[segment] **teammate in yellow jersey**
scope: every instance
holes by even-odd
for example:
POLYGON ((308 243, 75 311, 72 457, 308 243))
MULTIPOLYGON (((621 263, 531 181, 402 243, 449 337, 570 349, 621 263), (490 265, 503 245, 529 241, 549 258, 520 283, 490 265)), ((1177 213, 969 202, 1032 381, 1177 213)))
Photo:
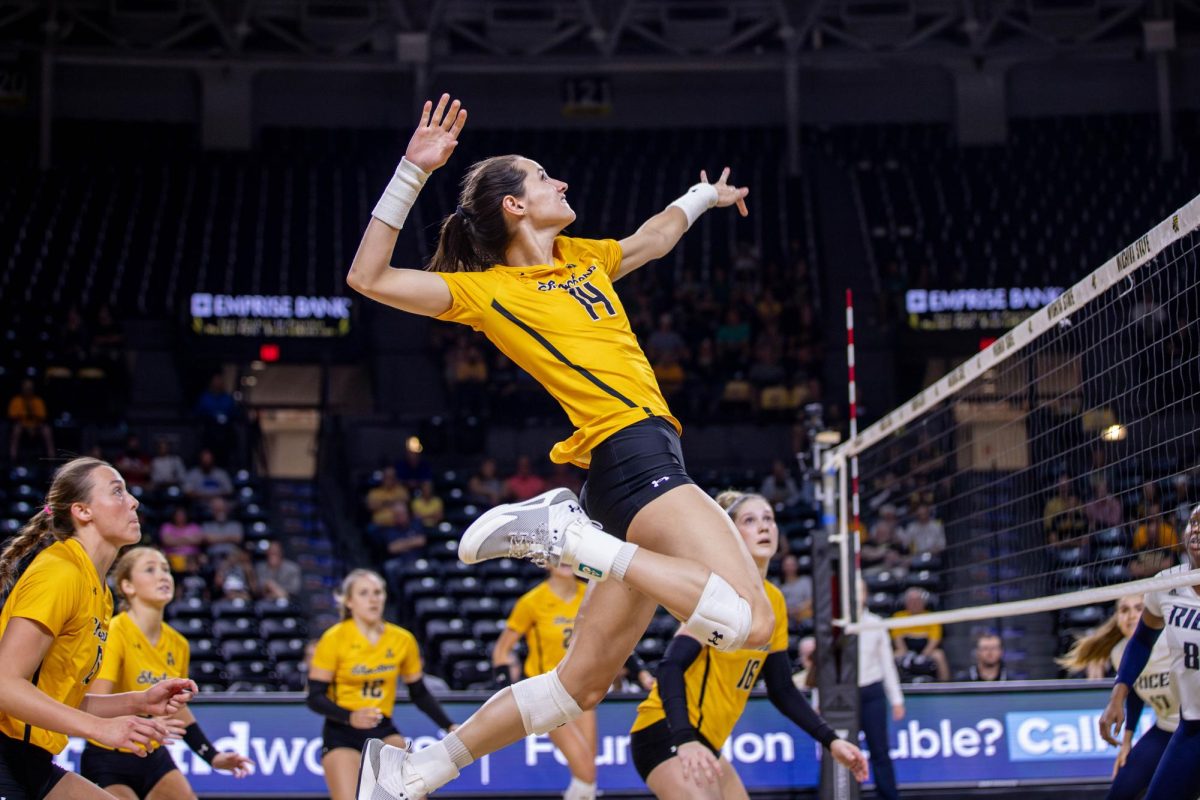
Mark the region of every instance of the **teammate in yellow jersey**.
MULTIPOLYGON (((163 620, 164 610, 174 596, 174 580, 165 555, 151 547, 134 547, 123 552, 114 571, 114 582, 121 609, 110 625, 104 661, 90 691, 95 695, 139 690, 167 679, 188 677, 191 649, 187 640, 163 620)), ((121 800, 195 800, 196 796, 166 748, 154 746, 146 758, 90 740, 81 757, 81 774, 121 800)), ((183 738, 193 751, 216 769, 229 771, 239 778, 249 774, 254 765, 250 758, 232 751, 218 752, 205 735, 191 711, 185 706, 175 716, 185 728, 183 738)))
POLYGON ((183 733, 178 723, 139 716, 177 714, 197 687, 188 679, 168 679, 144 690, 106 696, 88 693, 102 666, 112 609, 110 595, 104 579, 120 548, 139 541, 141 534, 137 513, 138 501, 127 492, 123 478, 110 464, 94 458, 76 458, 57 469, 43 507, 0 552, 0 774, 0 796, 9 800, 55 799, 110 800, 113 796, 81 777, 64 771, 51 761, 73 735, 90 738, 109 746, 130 749, 143 755, 152 741, 167 741, 183 733))
POLYGON ((701 181, 623 240, 582 240, 561 235, 576 217, 566 197, 567 185, 534 160, 513 154, 474 163, 464 179, 457 209, 443 221, 438 249, 427 270, 389 268, 398 233, 429 174, 447 162, 467 121, 462 105, 444 94, 436 105, 428 101, 399 166, 374 211, 347 278, 351 287, 368 297, 404 311, 471 325, 543 385, 567 412, 576 432, 553 448, 550 458, 590 469, 582 500, 562 488, 525 502, 499 507, 481 516, 460 539, 459 558, 468 563, 499 557, 524 557, 541 564, 564 564, 597 584, 584 601, 570 651, 556 669, 501 690, 455 734, 415 755, 368 742, 358 793, 359 799, 419 798, 449 782, 472 760, 533 734, 547 733, 599 703, 661 603, 697 636, 726 651, 766 645, 773 626, 772 612, 753 561, 724 512, 686 475, 679 440, 680 426, 669 410, 614 287, 623 276, 669 253, 696 219, 712 207, 736 206, 744 216, 747 190, 728 184, 728 167, 713 184, 701 170, 701 181))
POLYGON ((379 738, 401 747, 406 743, 392 720, 398 678, 405 682, 411 701, 439 727, 450 732, 456 727, 424 683, 422 663, 416 640, 408 630, 383 620, 386 592, 384 579, 372 570, 355 569, 344 578, 339 594, 342 621, 329 628, 318 641, 309 667, 307 703, 310 709, 324 716, 322 763, 331 800, 352 800, 361 749, 369 738, 379 738))
POLYGON ((656 671, 657 685, 640 707, 631 731, 631 752, 634 765, 659 800, 689 800, 696 798, 731 800, 749 797, 733 765, 719 752, 745 708, 751 690, 762 675, 772 704, 826 748, 861 781, 867 777, 867 760, 855 745, 841 739, 809 705, 792 682, 789 657, 786 602, 779 589, 765 580, 768 565, 778 546, 778 531, 771 506, 761 495, 724 492, 716 500, 730 515, 756 562, 775 613, 775 627, 768 646, 725 653, 702 643, 681 629, 668 648, 656 671))
MULTIPOLYGON (((520 598, 507 619, 505 628, 493 649, 492 662, 500 685, 506 684, 508 665, 512 650, 523 636, 529 651, 524 664, 524 677, 532 677, 546 673, 555 668, 566 654, 574 629, 577 614, 587 586, 578 580, 569 566, 551 567, 546 580, 520 598)), ((573 780, 563 795, 564 800, 594 800, 596 793, 596 774, 597 728, 594 710, 589 710, 570 722, 549 732, 550 739, 566 759, 573 780)))

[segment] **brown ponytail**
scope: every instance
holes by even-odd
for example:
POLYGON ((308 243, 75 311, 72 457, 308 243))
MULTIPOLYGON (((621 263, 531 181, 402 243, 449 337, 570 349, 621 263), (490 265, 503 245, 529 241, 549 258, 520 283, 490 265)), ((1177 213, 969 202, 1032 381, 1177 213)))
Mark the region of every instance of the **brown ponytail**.
POLYGON ((22 573, 37 554, 56 541, 64 541, 75 535, 71 506, 76 502, 87 502, 93 488, 92 471, 98 467, 112 467, 107 462, 91 457, 78 457, 64 464, 55 472, 44 507, 37 512, 8 543, 0 554, 0 606, 5 600, 22 573))
POLYGON ((437 250, 429 263, 429 270, 444 272, 480 272, 503 262, 510 235, 501 203, 506 196, 524 197, 526 173, 517 166, 518 155, 489 157, 472 165, 463 179, 457 209, 442 222, 437 250))
POLYGON ((1105 623, 1091 633, 1077 639, 1066 655, 1056 659, 1056 663, 1061 667, 1070 671, 1082 670, 1095 663, 1109 664, 1112 650, 1124 637, 1117 623, 1117 616, 1115 612, 1105 623))

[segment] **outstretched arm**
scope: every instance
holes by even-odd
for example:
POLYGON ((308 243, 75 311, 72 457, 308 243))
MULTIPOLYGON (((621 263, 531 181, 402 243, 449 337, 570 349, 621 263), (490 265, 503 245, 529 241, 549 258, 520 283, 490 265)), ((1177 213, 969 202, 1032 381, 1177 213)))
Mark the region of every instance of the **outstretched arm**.
POLYGON ((458 143, 458 136, 466 122, 467 112, 458 100, 451 102, 448 94, 443 94, 435 109, 431 101, 426 101, 419 124, 408 144, 405 155, 373 214, 347 276, 347 283, 356 291, 379 302, 416 314, 436 316, 448 310, 452 302, 449 289, 442 277, 416 269, 393 269, 389 263, 400 229, 418 193, 431 173, 446 163, 458 143))
POLYGON ((726 182, 731 170, 726 166, 715 184, 709 184, 706 173, 703 169, 700 174, 701 181, 691 187, 687 193, 672 203, 663 211, 650 218, 633 234, 620 241, 622 261, 614 280, 618 279, 649 262, 664 256, 671 251, 700 214, 712 207, 725 207, 736 204, 743 218, 749 214, 744 201, 749 191, 746 187, 735 187, 726 182))

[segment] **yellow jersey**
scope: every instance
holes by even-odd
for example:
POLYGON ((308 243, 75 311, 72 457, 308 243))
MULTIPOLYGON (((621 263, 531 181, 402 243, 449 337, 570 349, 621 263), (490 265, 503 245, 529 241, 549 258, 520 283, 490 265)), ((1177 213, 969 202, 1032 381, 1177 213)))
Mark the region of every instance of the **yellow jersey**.
MULTIPOLYGON (((134 620, 127 613, 119 613, 112 618, 103 663, 97 678, 113 682, 112 693, 119 693, 145 690, 156 683, 169 678, 187 678, 190 664, 190 644, 180 633, 164 622, 157 644, 152 644, 134 620)), ((90 739, 90 744, 100 747, 107 747, 90 739)))
MULTIPOLYGON (((902 628, 896 628, 891 631, 893 642, 898 642, 906 637, 921 638, 928 640, 936 640, 941 641, 943 637, 943 628, 941 624, 935 623, 933 624, 925 624, 902 628)), ((901 618, 911 616, 907 610, 901 610, 892 614, 893 618, 901 618)))
POLYGON ((438 273, 447 282, 452 298, 451 307, 438 319, 466 324, 486 335, 504 354, 538 381, 563 408, 576 430, 572 436, 551 448, 550 459, 556 463, 571 463, 587 469, 592 449, 614 433, 638 421, 657 416, 668 420, 680 432, 682 427, 671 414, 612 283, 623 257, 616 240, 585 240, 559 236, 554 240, 554 264, 523 267, 498 265, 481 272, 438 273))
MULTIPOLYGON (((0 637, 13 617, 34 620, 55 637, 31 681, 51 698, 72 707, 79 707, 89 685, 100 674, 112 611, 111 594, 78 539, 72 538, 51 545, 37 555, 15 584, 0 613, 0 637)), ((32 726, 0 711, 0 732, 11 738, 23 740, 56 754, 67 745, 68 735, 32 726)))
POLYGON ((553 591, 548 582, 544 582, 522 596, 515 605, 505 625, 525 637, 528 647, 528 653, 524 667, 526 677, 531 677, 545 673, 555 668, 565 655, 573 632, 574 625, 586 588, 586 583, 577 581, 575 595, 566 601, 553 591))
POLYGON ((328 696, 338 705, 351 711, 366 708, 377 708, 387 717, 391 717, 394 707, 397 681, 400 677, 420 673, 422 665, 416 639, 409 631, 391 623, 385 623, 383 633, 375 644, 371 643, 351 618, 330 627, 320 638, 315 649, 311 666, 334 673, 328 696))
MULTIPOLYGON (((700 654, 684 673, 689 721, 702 737, 715 748, 722 747, 742 713, 768 653, 788 650, 788 636, 786 602, 780 590, 771 583, 763 582, 774 616, 775 624, 770 641, 765 648, 722 652, 705 645, 700 654)), ((640 705, 631 732, 640 730, 666 718, 657 683, 640 705)))

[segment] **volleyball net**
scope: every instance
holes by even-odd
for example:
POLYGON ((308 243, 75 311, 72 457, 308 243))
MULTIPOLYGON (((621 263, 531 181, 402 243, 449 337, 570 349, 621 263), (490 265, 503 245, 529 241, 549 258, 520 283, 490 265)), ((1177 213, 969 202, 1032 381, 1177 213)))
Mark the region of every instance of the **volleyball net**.
POLYGON ((901 605, 903 591, 914 586, 930 591, 933 610, 916 618, 886 619, 872 626, 890 628, 984 620, 1103 604, 1123 595, 1196 583, 1200 571, 1161 579, 1152 576, 1180 560, 1187 517, 1197 499, 1197 433, 1200 417, 1200 200, 1198 196, 975 356, 829 453, 824 463, 828 482, 837 487, 835 533, 840 533, 841 622, 852 633, 863 629, 848 601, 851 582, 861 575, 866 580, 868 605, 883 616, 901 605))

